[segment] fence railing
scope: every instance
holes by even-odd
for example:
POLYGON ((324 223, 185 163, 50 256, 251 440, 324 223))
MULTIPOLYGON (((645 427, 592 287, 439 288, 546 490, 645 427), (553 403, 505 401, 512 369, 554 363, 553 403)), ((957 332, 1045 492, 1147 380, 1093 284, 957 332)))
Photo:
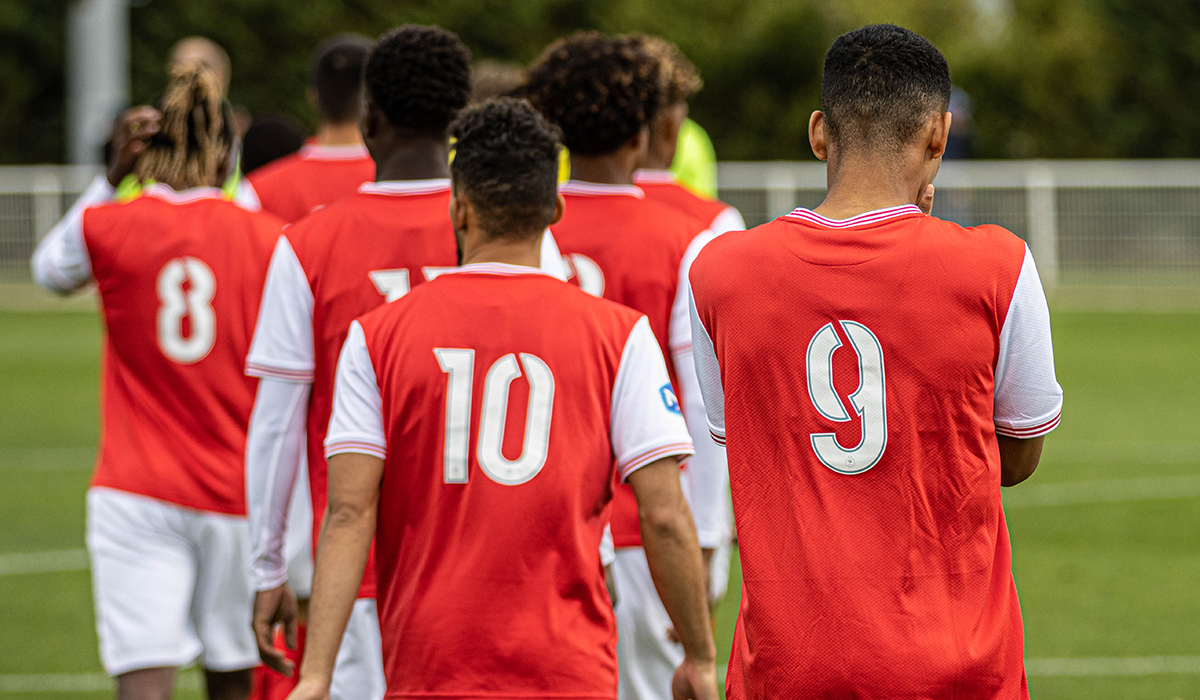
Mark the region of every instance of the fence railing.
MULTIPOLYGON (((1048 288, 1060 283, 1096 285, 1164 283, 1200 286, 1200 160, 1034 161, 957 161, 944 163, 936 182, 935 215, 966 225, 995 222, 1028 241, 1048 288)), ((65 166, 0 166, 0 274, 11 281, 28 276, 28 260, 38 240, 48 231, 99 171, 96 167, 65 166)), ((759 224, 799 206, 816 207, 825 194, 825 166, 816 162, 726 162, 719 165, 720 196, 740 209, 749 225, 759 224)))

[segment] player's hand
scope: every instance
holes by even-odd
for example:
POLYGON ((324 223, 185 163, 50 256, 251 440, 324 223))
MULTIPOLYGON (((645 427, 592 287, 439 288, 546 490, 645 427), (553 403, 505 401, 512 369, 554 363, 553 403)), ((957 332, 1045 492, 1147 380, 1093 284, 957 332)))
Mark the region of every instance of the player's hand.
POLYGON ((306 678, 302 678, 296 687, 287 697, 286 700, 330 700, 329 683, 306 678))
POLYGON ((685 657, 684 662, 678 667, 673 676, 671 686, 672 700, 718 700, 722 697, 718 690, 717 678, 714 661, 701 662, 685 657))
POLYGON ((252 625, 260 657, 264 664, 287 677, 291 677, 294 671, 295 664, 279 649, 274 646, 274 632, 279 625, 283 626, 285 642, 290 649, 296 649, 298 642, 298 601, 292 589, 286 583, 276 588, 256 593, 253 610, 252 625))
POLYGON ((112 136, 113 151, 111 161, 108 165, 107 180, 113 187, 117 187, 126 176, 133 172, 137 159, 147 148, 150 138, 160 131, 161 112, 147 105, 130 109, 123 113, 118 121, 112 136))
POLYGON ((935 191, 935 186, 931 184, 926 187, 924 192, 917 202, 917 206, 927 215, 931 214, 932 210, 935 191))

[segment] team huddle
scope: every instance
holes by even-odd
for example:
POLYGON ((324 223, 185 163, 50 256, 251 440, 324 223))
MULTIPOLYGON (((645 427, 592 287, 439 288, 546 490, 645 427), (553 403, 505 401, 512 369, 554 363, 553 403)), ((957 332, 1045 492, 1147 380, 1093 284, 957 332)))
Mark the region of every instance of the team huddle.
POLYGON ((933 183, 951 126, 949 67, 927 40, 893 25, 872 25, 839 37, 826 55, 822 107, 809 121, 810 143, 830 171, 827 200, 745 232, 738 210, 686 188, 669 171, 699 76, 674 45, 653 37, 582 32, 551 44, 506 95, 471 104, 471 53, 452 32, 408 24, 371 41, 341 35, 318 49, 312 75, 323 128, 302 151, 238 179, 239 137, 219 74, 201 60, 176 61, 160 105, 129 110, 118 120, 109 167, 34 252, 34 280, 59 294, 96 286, 105 324, 101 441, 88 498, 87 537, 102 661, 121 700, 170 698, 176 669, 199 662, 211 699, 588 698, 719 698, 710 605, 723 596, 735 521, 744 585, 724 694, 731 698, 1026 698, 1022 625, 999 489, 1029 477, 1061 409, 1046 301, 1029 248, 998 226, 964 228, 932 217, 933 183))

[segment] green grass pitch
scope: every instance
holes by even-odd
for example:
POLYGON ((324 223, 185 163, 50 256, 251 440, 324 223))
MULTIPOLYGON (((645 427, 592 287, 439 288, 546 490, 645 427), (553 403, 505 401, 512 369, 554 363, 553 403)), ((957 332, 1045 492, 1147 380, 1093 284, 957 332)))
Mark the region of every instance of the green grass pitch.
MULTIPOLYGON (((1082 504, 1032 505, 1021 497, 1047 485, 1062 485, 1069 492, 1083 482, 1144 478, 1150 485, 1172 483, 1170 477, 1200 477, 1200 315, 1056 313, 1054 327, 1058 374, 1067 396, 1061 427, 1048 438, 1041 468, 1030 481, 1007 492, 1016 576, 1026 622, 1028 659, 1178 656, 1200 657, 1200 498, 1194 490, 1148 496, 1116 484, 1096 484, 1082 504)), ((96 399, 100 327, 92 313, 0 313, 0 554, 83 548, 84 498, 98 426, 96 399)), ((7 674, 99 673, 88 573, 80 572, 0 576, 0 689, 7 674)), ((1030 688, 1038 700, 1110 698, 1160 700, 1200 697, 1200 673, 1129 676, 1057 676, 1031 673, 1030 688)), ((717 612, 721 661, 727 658, 740 583, 735 567, 730 596, 717 612)), ((20 694, 0 691, 0 700, 111 697, 111 693, 20 694)), ((181 690, 176 697, 200 698, 197 690, 181 690)))

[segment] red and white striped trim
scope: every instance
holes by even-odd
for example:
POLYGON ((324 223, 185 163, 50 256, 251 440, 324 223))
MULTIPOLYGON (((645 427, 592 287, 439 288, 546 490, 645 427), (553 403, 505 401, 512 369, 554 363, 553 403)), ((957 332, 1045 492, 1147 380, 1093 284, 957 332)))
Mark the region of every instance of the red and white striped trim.
POLYGON ((382 459, 386 458, 386 448, 378 445, 361 441, 345 440, 329 443, 325 447, 325 453, 326 459, 338 454, 349 453, 353 453, 366 454, 378 457, 382 459))
POLYGON ((638 169, 634 175, 634 183, 667 184, 675 184, 678 180, 676 176, 671 170, 643 169, 638 169))
POLYGON ((359 187, 359 193, 393 196, 418 195, 439 193, 450 190, 451 184, 449 179, 445 178, 404 181, 386 181, 365 183, 359 187))
POLYGON ((248 362, 245 371, 245 375, 263 378, 273 378, 288 381, 305 383, 312 382, 315 376, 313 370, 298 370, 281 368, 263 365, 258 363, 248 362))
POLYGON ((616 195, 631 196, 641 199, 645 198, 645 192, 634 185, 620 185, 586 182, 574 180, 570 180, 558 187, 559 194, 568 194, 586 196, 607 196, 616 195))
POLYGON ((506 276, 536 275, 553 276, 539 268, 495 262, 483 262, 481 263, 473 263, 441 272, 438 276, 454 274, 486 274, 506 276))
POLYGON ((652 448, 643 452, 622 464, 618 464, 618 472, 622 480, 626 479, 632 472, 653 462, 668 456, 676 455, 683 456, 689 456, 695 453, 694 446, 690 443, 673 443, 652 448))
POLYGON ((1058 413, 1051 419, 1034 426, 1023 428, 1008 427, 997 424, 995 428, 997 434, 1020 439, 1029 439, 1042 436, 1049 433, 1057 427, 1060 421, 1061 413, 1058 413))
POLYGON ((369 159, 370 155, 365 145, 344 145, 336 146, 312 144, 303 147, 300 152, 300 157, 305 160, 322 161, 351 161, 369 159))
POLYGON ((828 228, 843 229, 864 227, 874 225, 895 219, 924 214, 916 205, 908 204, 868 212, 843 220, 830 219, 805 208, 797 208, 783 218, 798 220, 828 228))
POLYGON ((713 440, 717 445, 724 446, 726 445, 726 439, 724 434, 720 434, 710 429, 710 435, 713 440))
POLYGON ((150 185, 143 190, 144 195, 154 197, 173 204, 185 204, 208 199, 224 200, 225 196, 221 189, 212 187, 204 187, 192 188, 177 192, 167 185, 160 183, 155 183, 150 185))

